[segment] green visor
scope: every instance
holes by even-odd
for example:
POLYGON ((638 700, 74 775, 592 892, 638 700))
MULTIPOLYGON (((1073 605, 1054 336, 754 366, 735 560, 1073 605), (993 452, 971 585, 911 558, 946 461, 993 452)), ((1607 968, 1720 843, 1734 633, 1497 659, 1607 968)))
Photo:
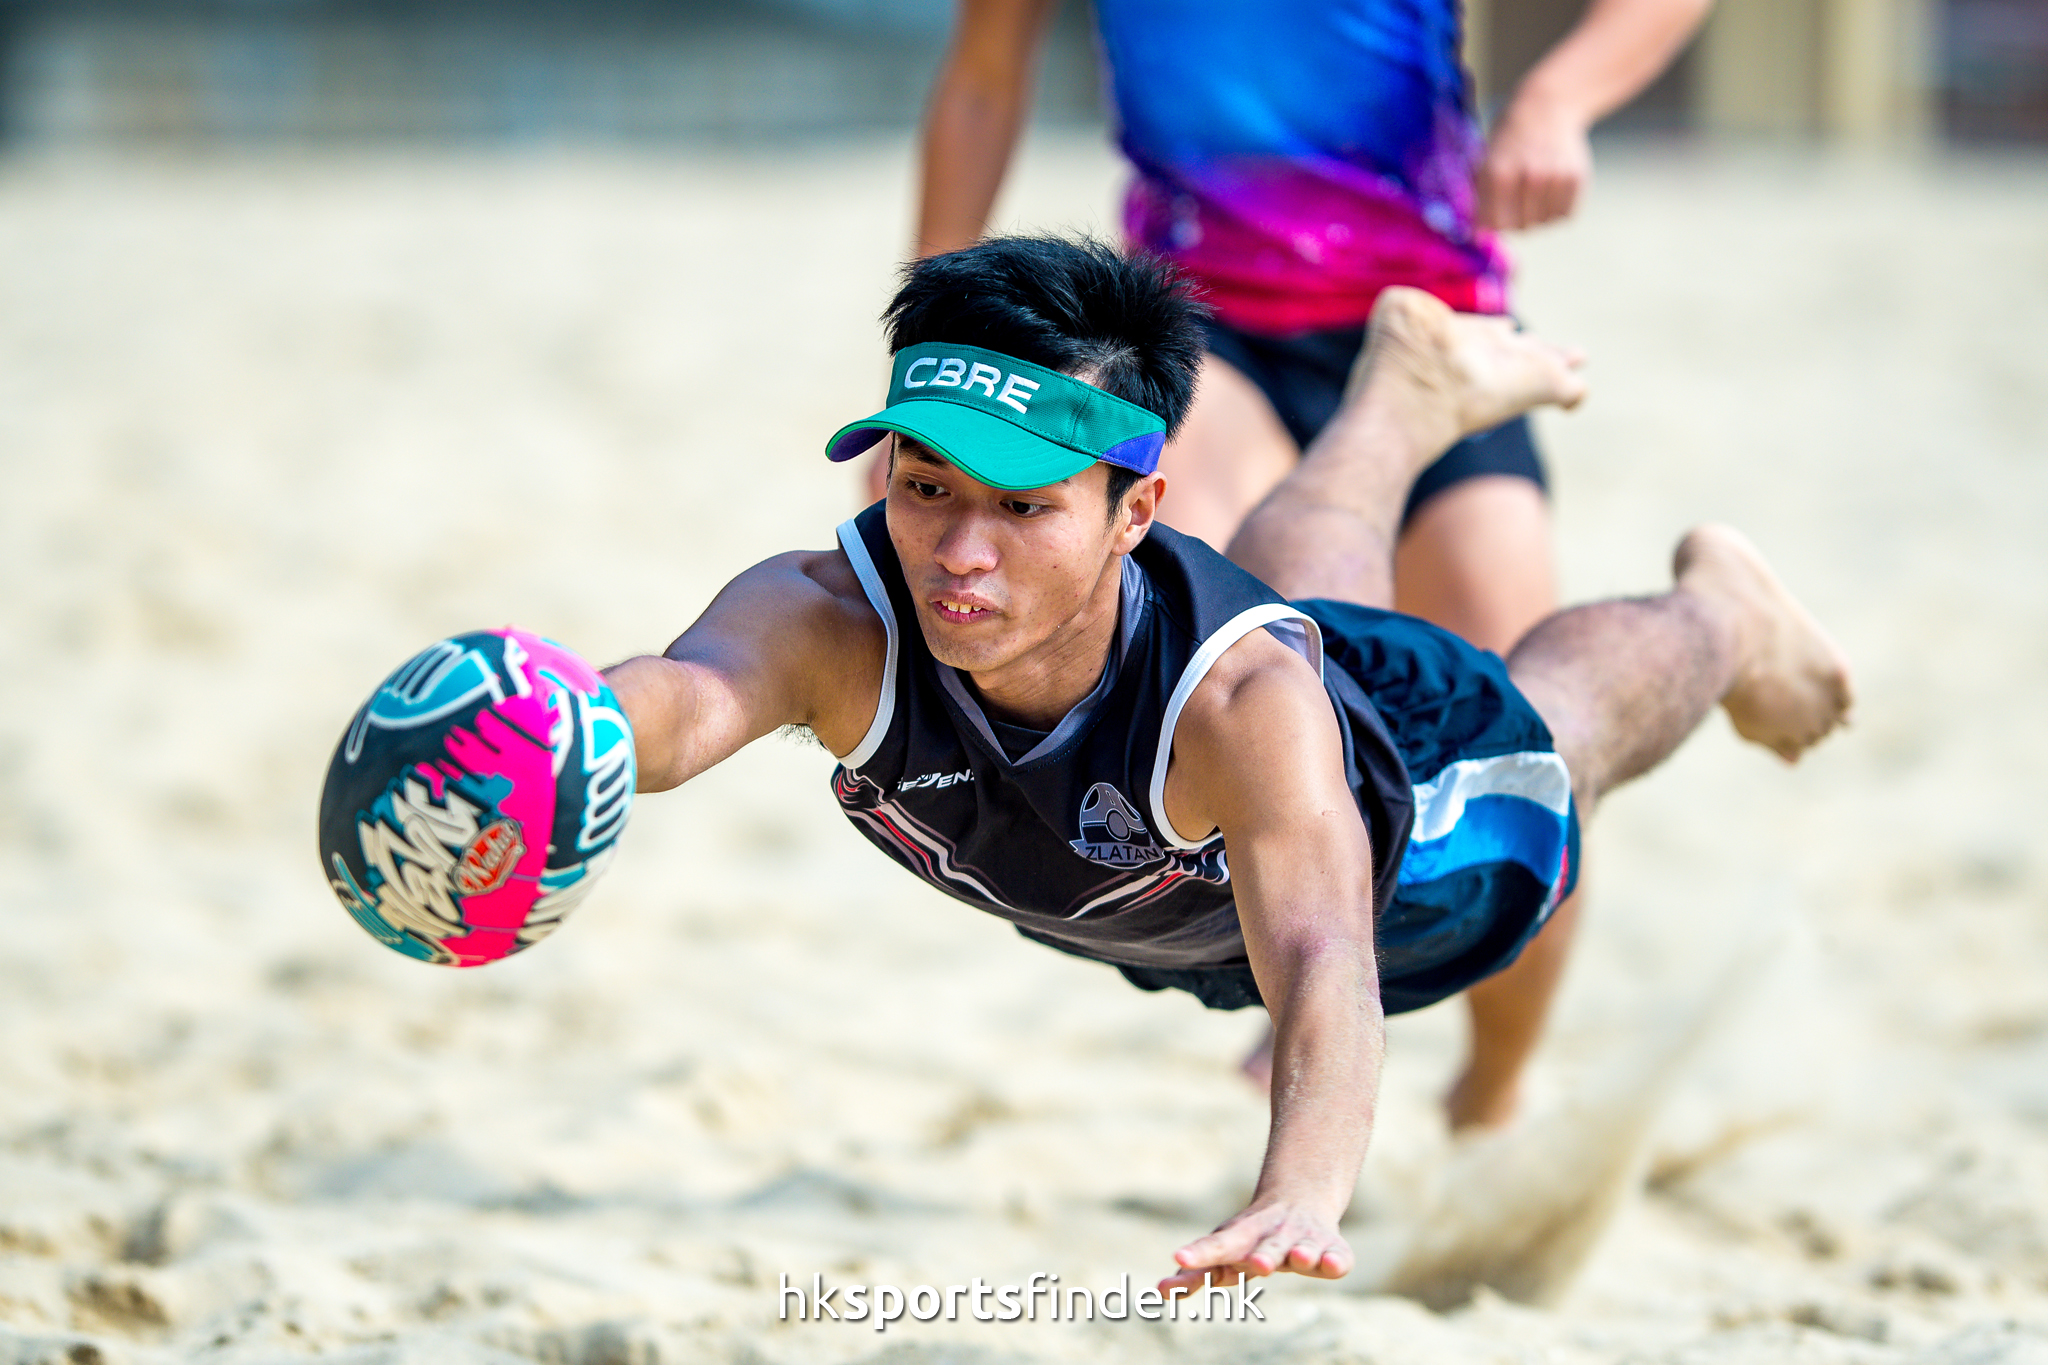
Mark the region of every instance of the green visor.
POLYGON ((841 462, 863 452, 891 431, 910 436, 988 486, 1011 490, 1038 488, 1065 480, 1098 460, 1149 475, 1157 468, 1166 425, 1158 415, 1069 376, 983 348, 924 342, 896 353, 887 405, 881 412, 840 429, 827 444, 828 459, 841 462))

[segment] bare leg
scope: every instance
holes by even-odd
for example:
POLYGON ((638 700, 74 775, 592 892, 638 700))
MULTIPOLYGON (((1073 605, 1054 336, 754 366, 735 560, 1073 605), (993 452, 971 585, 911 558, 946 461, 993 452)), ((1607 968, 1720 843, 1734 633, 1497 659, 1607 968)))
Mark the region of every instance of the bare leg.
MULTIPOLYGON (((1404 527, 1396 552, 1396 607, 1451 630, 1478 647, 1504 655, 1537 623, 1556 610, 1556 578, 1551 557, 1549 505, 1541 489, 1524 478, 1497 475, 1465 480, 1432 497, 1404 527)), ((1470 1022, 1468 1056, 1444 1103, 1452 1129, 1505 1125, 1517 1112, 1523 1070, 1537 1047, 1567 961, 1579 916, 1580 894, 1576 892, 1554 911, 1550 921, 1510 967, 1465 992, 1470 1022)))
POLYGON ((1204 357, 1194 402, 1182 427, 1161 454, 1160 471, 1167 476, 1167 491, 1159 509, 1162 521, 1221 550, 1250 511, 1298 464, 1301 453, 1258 386, 1233 367, 1211 354, 1204 357))
MULTIPOLYGON (((1851 692, 1843 657, 1737 532, 1708 527, 1689 536, 1678 552, 1678 586, 1661 598, 1598 604, 1548 617, 1514 648, 1509 671, 1549 725, 1574 779, 1580 811, 1588 816, 1604 793, 1665 758, 1717 701, 1725 705, 1741 733, 1792 758, 1845 716, 1851 692)), ((1536 402, 1575 403, 1582 394, 1571 354, 1448 310, 1414 291, 1390 290, 1383 297, 1344 408, 1291 476, 1251 515, 1230 548, 1233 558, 1290 597, 1331 596, 1373 605, 1392 604, 1395 542, 1402 499, 1417 472, 1461 434, 1485 428, 1536 402)), ((1476 994, 1474 1059, 1452 1100, 1454 1122, 1492 1122, 1502 1118, 1555 987, 1575 917, 1567 913, 1524 954, 1521 979, 1476 994)), ((1255 1052, 1246 1069, 1258 1078, 1263 1058, 1255 1052)))
MULTIPOLYGON (((1704 527, 1687 536, 1676 554, 1674 590, 1657 598, 1594 604, 1553 615, 1528 633, 1508 658, 1512 678, 1550 726, 1573 780, 1581 817, 1588 817, 1604 793, 1653 767, 1670 754, 1717 702, 1728 710, 1740 733, 1792 759, 1846 716, 1852 697, 1846 661, 1821 629, 1784 589, 1748 540, 1726 527, 1704 527)), ((1522 1068, 1538 1039, 1576 928, 1576 895, 1565 903, 1512 967, 1467 992, 1473 1027, 1470 1059, 1446 1100, 1453 1128, 1503 1123, 1513 1116, 1522 1068)))
POLYGON ((1470 1025, 1467 1061, 1443 1102, 1452 1131, 1506 1125, 1518 1112, 1523 1071, 1539 1042, 1574 942, 1584 886, 1583 870, 1578 889, 1554 910, 1549 921, 1509 968, 1469 988, 1465 993, 1470 1025))
POLYGON ((1449 629, 1477 647, 1505 656, 1529 629, 1557 609, 1557 582, 1552 560, 1550 508, 1543 491, 1528 479, 1505 475, 1486 475, 1453 484, 1425 502, 1402 530, 1395 554, 1396 609, 1449 629))
POLYGON ((1753 546, 1731 527, 1707 526, 1691 532, 1674 554, 1675 586, 1670 592, 1651 598, 1596 603, 1555 614, 1529 633, 1508 658, 1510 676, 1547 723, 1572 775, 1582 817, 1609 791, 1662 762, 1717 703, 1725 707, 1740 734, 1792 760, 1845 719, 1853 700, 1847 660, 1809 614, 1791 597, 1753 546))
POLYGON ((1584 394, 1575 353, 1515 332, 1506 319, 1459 315, 1422 291, 1395 287, 1382 293, 1344 404, 1292 473, 1251 513, 1230 544, 1230 557, 1290 598, 1331 597, 1377 606, 1394 604, 1394 547, 1406 493, 1420 470, 1456 440, 1544 402, 1574 405, 1584 394))

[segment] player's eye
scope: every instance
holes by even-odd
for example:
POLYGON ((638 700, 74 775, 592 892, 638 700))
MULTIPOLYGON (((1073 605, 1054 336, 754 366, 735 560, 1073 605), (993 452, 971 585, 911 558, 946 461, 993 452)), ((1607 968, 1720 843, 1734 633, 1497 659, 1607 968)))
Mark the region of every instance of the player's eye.
POLYGON ((904 482, 906 487, 917 497, 927 499, 935 498, 940 495, 941 490, 938 485, 912 478, 906 478, 904 482))
POLYGON ((1003 506, 1014 515, 1021 517, 1027 517, 1035 515, 1046 510, 1046 505, 1022 500, 1012 499, 1004 501, 1003 506))

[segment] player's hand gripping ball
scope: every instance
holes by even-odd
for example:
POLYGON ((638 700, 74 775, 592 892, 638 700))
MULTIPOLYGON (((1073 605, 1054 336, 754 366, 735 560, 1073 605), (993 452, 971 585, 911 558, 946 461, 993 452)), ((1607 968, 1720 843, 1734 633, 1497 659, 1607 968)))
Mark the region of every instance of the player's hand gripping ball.
POLYGON ((576 654, 533 634, 510 628, 444 639, 413 658, 389 677, 355 715, 330 764, 321 800, 319 830, 322 864, 343 906, 372 937, 406 956, 451 966, 474 966, 508 956, 547 936, 584 897, 609 862, 631 806, 636 784, 635 746, 629 723, 604 679, 576 654))

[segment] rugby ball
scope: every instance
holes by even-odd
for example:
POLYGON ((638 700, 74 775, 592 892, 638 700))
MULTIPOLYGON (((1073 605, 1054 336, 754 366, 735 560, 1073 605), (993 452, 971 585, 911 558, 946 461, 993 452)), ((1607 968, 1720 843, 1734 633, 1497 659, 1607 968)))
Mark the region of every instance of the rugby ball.
POLYGON ((322 866, 343 907, 373 938, 407 957, 457 967, 481 965, 522 950, 552 932, 583 899, 610 861, 631 808, 637 778, 632 730, 613 693, 596 670, 570 650, 529 632, 508 628, 446 638, 413 657, 387 678, 351 719, 330 763, 321 799, 318 829, 322 866))

